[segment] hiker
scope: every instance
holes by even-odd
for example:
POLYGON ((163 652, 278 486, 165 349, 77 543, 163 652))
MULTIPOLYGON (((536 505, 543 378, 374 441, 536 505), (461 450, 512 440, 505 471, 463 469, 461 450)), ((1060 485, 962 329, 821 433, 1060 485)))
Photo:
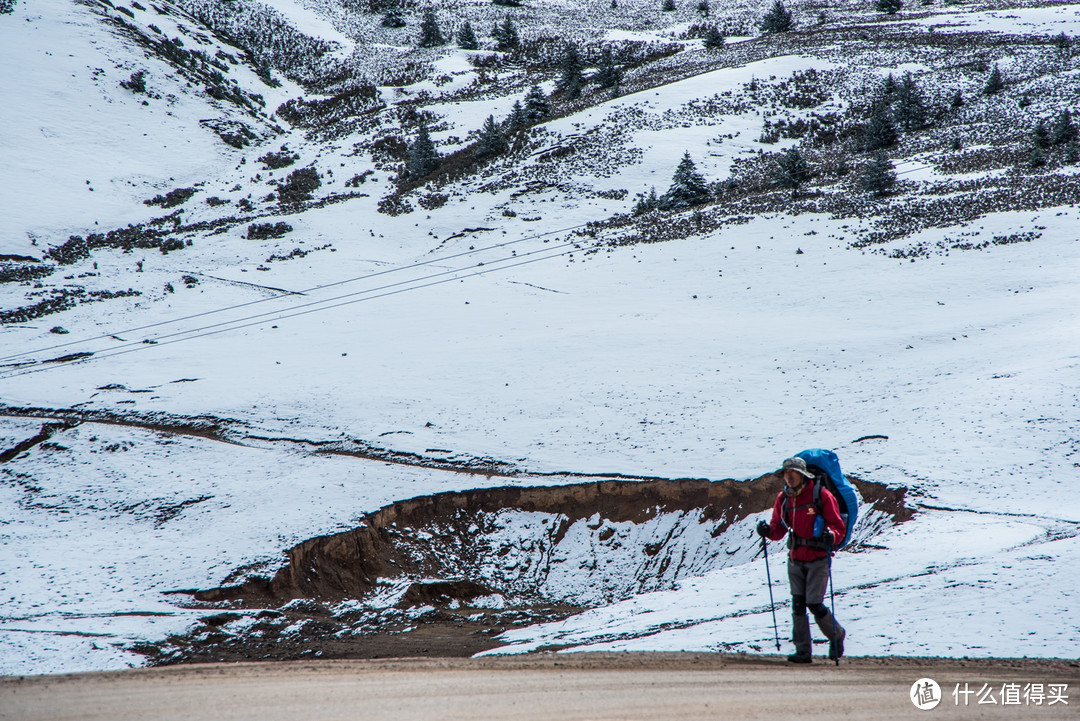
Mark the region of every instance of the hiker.
POLYGON ((789 534, 788 543, 789 548, 788 569, 793 611, 793 640, 797 652, 786 657, 790 663, 812 663, 811 633, 806 610, 810 609, 820 630, 830 640, 829 659, 838 660, 843 654, 843 646, 846 633, 823 603, 830 576, 831 551, 845 539, 845 526, 835 496, 825 488, 821 488, 818 496, 820 503, 815 505, 814 477, 803 458, 795 457, 784 460, 781 471, 784 487, 775 500, 771 522, 760 521, 756 530, 762 537, 776 541, 789 534), (818 524, 819 536, 815 537, 815 523, 820 515, 824 524, 818 524))

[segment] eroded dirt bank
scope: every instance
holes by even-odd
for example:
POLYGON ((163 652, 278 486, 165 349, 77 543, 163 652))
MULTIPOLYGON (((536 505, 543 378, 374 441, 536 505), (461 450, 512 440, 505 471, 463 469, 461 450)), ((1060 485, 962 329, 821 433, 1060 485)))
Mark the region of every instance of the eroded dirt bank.
MULTIPOLYGON (((750 517, 770 508, 782 481, 770 472, 752 481, 659 480, 645 481, 606 480, 557 486, 505 487, 443 493, 396 502, 365 516, 354 530, 307 540, 288 550, 286 563, 272 578, 252 577, 239 585, 185 592, 209 613, 186 634, 136 648, 154 664, 305 658, 376 658, 401 655, 466 656, 500 645, 495 638, 505 630, 561 618, 641 593, 675 588, 681 580, 752 561, 762 551, 750 517)), ((871 551, 873 538, 885 528, 912 517, 903 503, 905 491, 856 480, 864 501, 849 551, 871 551)))
MULTIPOLYGON (((686 531, 675 527, 653 542, 619 538, 621 527, 639 527, 667 516, 691 516, 711 540, 721 537, 733 524, 770 507, 783 482, 771 472, 749 482, 684 479, 635 482, 612 480, 556 486, 508 487, 442 493, 394 503, 367 515, 353 530, 307 540, 287 551, 288 564, 269 580, 257 578, 239 586, 199 591, 195 598, 203 601, 311 598, 334 599, 362 597, 372 592, 380 580, 407 577, 486 579, 489 586, 473 583, 457 587, 463 595, 484 596, 484 591, 527 590, 514 587, 514 579, 481 567, 494 555, 502 559, 514 552, 513 542, 531 534, 525 529, 510 529, 494 547, 487 535, 508 529, 498 516, 507 513, 541 515, 540 539, 524 541, 531 555, 548 555, 548 567, 539 573, 551 574, 551 547, 558 547, 582 520, 595 549, 607 543, 612 552, 637 541, 644 556, 660 560, 635 571, 662 576, 675 564, 686 563, 686 548, 676 542, 686 531), (677 546, 683 557, 676 562, 671 553, 664 555, 667 546, 677 546)), ((912 513, 902 502, 907 491, 853 479, 866 504, 863 514, 874 513, 894 523, 910 519, 912 513)), ((718 544, 729 557, 746 548, 755 553, 754 543, 718 544)), ((717 550, 702 563, 685 571, 704 570, 720 554, 717 550)), ((856 550, 871 532, 856 533, 853 546, 856 550)), ((612 593, 609 601, 626 593, 612 593)))
POLYGON ((162 721, 214 718, 224 721, 313 718, 348 721, 360 718, 410 720, 516 721, 536 719, 703 719, 735 718, 752 721, 794 717, 811 720, 850 717, 872 720, 930 717, 1060 720, 1076 718, 1074 697, 1066 704, 1018 705, 957 704, 951 694, 956 686, 980 689, 985 683, 998 696, 1003 684, 1067 684, 1069 696, 1075 696, 1080 670, 1076 661, 1012 659, 962 660, 905 658, 847 658, 838 668, 828 663, 794 668, 778 657, 675 653, 576 653, 470 659, 411 659, 263 664, 206 665, 93 674, 0 679, 0 719, 26 721, 65 718, 116 721, 152 718, 162 721), (932 678, 941 686, 941 704, 931 712, 917 710, 909 698, 912 684, 921 678, 932 678))

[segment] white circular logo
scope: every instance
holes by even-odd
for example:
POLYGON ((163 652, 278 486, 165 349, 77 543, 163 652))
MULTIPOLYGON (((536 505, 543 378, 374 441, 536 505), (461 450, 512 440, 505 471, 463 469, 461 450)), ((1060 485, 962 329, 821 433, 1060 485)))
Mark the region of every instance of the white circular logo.
POLYGON ((918 680, 911 686, 910 693, 910 698, 915 707, 921 710, 931 710, 938 706, 941 700, 941 690, 939 684, 931 678, 923 678, 918 680))

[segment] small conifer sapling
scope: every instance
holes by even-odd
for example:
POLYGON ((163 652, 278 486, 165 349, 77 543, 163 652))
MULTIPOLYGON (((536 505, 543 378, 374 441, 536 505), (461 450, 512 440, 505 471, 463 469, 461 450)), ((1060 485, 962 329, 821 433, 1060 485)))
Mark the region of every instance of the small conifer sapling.
POLYGON ((468 50, 477 50, 479 47, 478 39, 472 27, 470 22, 466 21, 458 33, 456 38, 459 47, 468 50))
POLYGON ((997 63, 992 68, 983 89, 984 95, 993 95, 998 93, 1005 88, 1005 84, 1001 73, 997 63))
POLYGON ((425 48, 434 47, 445 44, 446 41, 439 28, 433 9, 429 8, 423 12, 420 30, 420 39, 418 45, 425 48))
POLYGON ((759 26, 762 32, 766 34, 774 34, 789 31, 793 26, 793 19, 791 13, 784 6, 781 0, 774 0, 774 3, 763 18, 759 26))

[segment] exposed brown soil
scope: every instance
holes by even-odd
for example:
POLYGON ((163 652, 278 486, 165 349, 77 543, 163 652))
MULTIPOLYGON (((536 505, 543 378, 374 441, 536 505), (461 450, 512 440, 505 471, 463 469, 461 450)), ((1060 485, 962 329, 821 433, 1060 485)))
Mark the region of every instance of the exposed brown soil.
POLYGON ((642 482, 602 481, 564 486, 530 487, 507 487, 444 493, 397 502, 365 516, 358 527, 342 533, 310 539, 288 550, 289 563, 268 582, 258 579, 238 587, 202 591, 195 597, 206 602, 244 598, 289 598, 308 597, 329 598, 360 597, 370 592, 379 578, 395 577, 411 572, 423 575, 438 575, 439 569, 415 568, 415 562, 398 552, 396 540, 390 531, 394 528, 423 528, 438 520, 467 527, 478 513, 494 513, 510 508, 528 512, 542 512, 562 515, 567 519, 554 535, 557 543, 570 523, 598 514, 611 521, 643 522, 661 510, 672 511, 704 510, 706 520, 719 520, 721 530, 731 523, 770 506, 781 486, 780 478, 770 474, 751 482, 688 480, 642 482))
MULTIPOLYGON (((361 597, 370 592, 378 580, 410 575, 438 577, 443 568, 418 566, 415 558, 401 552, 398 536, 399 529, 424 529, 437 522, 453 526, 464 539, 469 535, 466 529, 480 513, 496 513, 506 509, 557 514, 565 519, 553 535, 556 544, 571 523, 597 515, 606 521, 643 523, 660 512, 701 510, 703 521, 714 521, 713 536, 719 535, 733 523, 770 507, 783 484, 779 477, 770 472, 752 481, 683 479, 648 481, 608 480, 562 486, 506 487, 442 493, 393 503, 364 517, 359 526, 348 531, 307 540, 287 551, 289 563, 270 580, 252 579, 239 586, 198 591, 194 598, 210 602, 242 599, 260 601, 300 598, 340 599, 361 597)), ((866 501, 898 522, 908 520, 913 512, 902 503, 907 489, 891 489, 879 484, 852 479, 866 501)))
MULTIPOLYGON (((254 577, 237 586, 188 592, 197 604, 217 610, 184 635, 134 648, 155 665, 213 661, 280 660, 311 658, 378 658, 390 656, 469 656, 499 645, 492 640, 505 630, 564 618, 591 606, 644 591, 670 587, 677 579, 717 566, 683 566, 688 548, 677 537, 654 543, 616 534, 619 523, 643 524, 664 514, 686 514, 690 527, 704 526, 705 539, 713 539, 706 564, 725 564, 725 554, 743 554, 743 562, 753 557, 758 544, 741 538, 727 539, 722 535, 733 523, 769 508, 782 485, 772 472, 749 482, 681 479, 643 481, 607 480, 561 486, 507 487, 444 493, 396 502, 365 516, 356 529, 311 539, 288 550, 288 563, 271 579, 254 577), (624 572, 641 578, 616 579, 607 598, 592 601, 545 585, 560 542, 573 524, 586 519, 597 568, 630 551, 631 562, 624 572), (496 567, 512 545, 533 543, 536 536, 504 537, 492 544, 493 516, 508 511, 542 514, 548 520, 537 547, 528 552, 533 568, 502 575, 496 567), (396 583, 396 602, 374 602, 374 597, 396 583)), ((866 501, 889 522, 908 520, 912 512, 903 505, 904 491, 853 479, 866 501)), ((560 583, 606 583, 609 577, 592 576, 587 568, 576 580, 563 574, 560 583)))

